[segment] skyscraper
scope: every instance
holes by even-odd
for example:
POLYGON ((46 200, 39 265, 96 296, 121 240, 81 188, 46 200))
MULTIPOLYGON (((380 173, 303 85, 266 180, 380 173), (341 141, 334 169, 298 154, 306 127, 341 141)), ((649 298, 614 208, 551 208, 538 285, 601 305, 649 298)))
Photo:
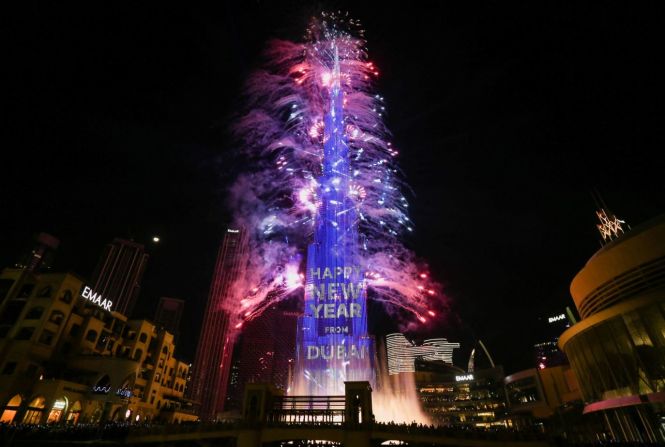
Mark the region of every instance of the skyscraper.
POLYGON ((558 348, 558 339, 560 334, 574 323, 575 319, 570 309, 566 307, 565 311, 559 311, 551 313, 546 316, 539 318, 539 325, 537 333, 540 339, 534 346, 534 366, 540 369, 542 369, 569 364, 563 351, 558 348))
POLYGON ((191 388, 191 398, 201 404, 200 416, 203 420, 216 418, 217 413, 223 411, 231 365, 233 342, 231 335, 229 312, 231 289, 235 280, 245 266, 246 262, 245 255, 247 248, 247 236, 244 230, 228 229, 220 246, 205 311, 203 324, 195 358, 191 388))
MULTIPOLYGON (((368 292, 379 302, 414 316, 414 324, 424 324, 437 315, 438 303, 432 300, 439 286, 432 282, 412 252, 399 238, 413 230, 406 197, 400 192, 403 181, 395 159, 399 151, 394 149, 382 117, 385 109, 382 96, 374 93, 373 82, 379 72, 366 55, 363 25, 347 15, 323 11, 309 23, 304 42, 274 45, 265 64, 252 78, 248 104, 234 129, 241 142, 240 154, 251 156, 243 165, 232 188, 234 195, 233 212, 237 220, 257 222, 250 234, 252 255, 251 276, 260 279, 257 283, 287 292, 305 285, 303 315, 299 322, 295 393, 309 395, 337 395, 345 393, 347 381, 374 381, 374 340, 368 331, 368 292), (301 256, 306 246, 306 271, 301 273, 301 256)), ((267 288, 260 288, 260 297, 246 301, 248 308, 244 313, 250 319, 263 310, 267 288)), ((247 284, 246 296, 252 296, 254 284, 247 284)))
POLYGON ((297 319, 301 312, 286 309, 285 306, 271 306, 259 316, 243 325, 242 333, 236 344, 234 359, 238 372, 237 376, 229 386, 230 397, 227 401, 238 406, 242 400, 245 384, 267 382, 286 392, 291 384, 295 365, 295 351, 297 319))
POLYGON ((54 252, 58 248, 60 241, 50 234, 42 232, 35 236, 35 244, 30 252, 25 254, 21 260, 16 266, 35 273, 43 270, 47 270, 50 268, 54 252))
POLYGON ((372 339, 368 333, 364 268, 359 255, 358 216, 352 193, 348 142, 344 132, 345 125, 344 93, 341 87, 340 63, 337 45, 333 44, 329 60, 331 81, 327 99, 328 106, 323 119, 323 149, 322 172, 318 179, 320 200, 315 222, 314 238, 307 251, 307 263, 304 314, 299 321, 297 392, 312 395, 340 394, 344 392, 344 381, 374 381, 372 362, 374 353, 372 339))
POLYGON ((155 315, 154 321, 157 325, 162 327, 174 335, 174 340, 177 341, 180 333, 180 323, 184 307, 184 301, 180 299, 168 297, 161 297, 155 315))
POLYGON ((111 300, 114 304, 113 310, 127 316, 131 315, 140 291, 141 282, 149 255, 145 253, 143 244, 117 238, 106 246, 103 253, 93 274, 93 290, 105 298, 111 300))

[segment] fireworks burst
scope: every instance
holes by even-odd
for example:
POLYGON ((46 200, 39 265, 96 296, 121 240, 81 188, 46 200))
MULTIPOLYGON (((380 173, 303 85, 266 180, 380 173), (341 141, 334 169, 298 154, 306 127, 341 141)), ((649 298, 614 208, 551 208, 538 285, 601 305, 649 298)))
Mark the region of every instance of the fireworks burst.
POLYGON ((237 295, 232 312, 236 317, 236 327, 260 314, 266 306, 282 299, 303 285, 304 277, 300 271, 303 251, 311 241, 325 188, 348 184, 347 198, 351 208, 338 211, 338 215, 353 209, 360 238, 360 257, 365 272, 365 284, 370 298, 387 304, 389 309, 403 309, 412 315, 410 323, 424 324, 437 315, 436 307, 442 302, 440 286, 431 280, 412 252, 403 245, 400 238, 415 228, 408 215, 408 202, 402 191, 406 186, 395 161, 399 151, 390 142, 390 134, 384 123, 385 99, 372 89, 380 71, 368 58, 362 27, 359 22, 344 14, 323 14, 310 22, 303 44, 280 40, 271 43, 266 53, 268 62, 252 75, 247 84, 247 109, 234 127, 235 133, 241 142, 240 151, 247 158, 246 171, 239 174, 232 190, 230 205, 235 214, 235 223, 247 230, 249 239, 248 268, 234 287, 237 295), (345 126, 343 137, 347 143, 351 171, 335 172, 330 185, 320 184, 325 139, 324 118, 329 89, 334 86, 342 90, 345 126))

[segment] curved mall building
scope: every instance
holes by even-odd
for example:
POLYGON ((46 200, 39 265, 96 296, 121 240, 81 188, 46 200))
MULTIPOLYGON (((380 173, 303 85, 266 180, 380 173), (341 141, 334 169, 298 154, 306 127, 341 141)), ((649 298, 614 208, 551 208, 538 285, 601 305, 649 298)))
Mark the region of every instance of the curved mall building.
POLYGON ((585 404, 583 413, 599 415, 605 427, 605 436, 621 441, 640 442, 665 442, 665 214, 612 240, 595 253, 573 280, 570 290, 582 320, 566 330, 559 339, 559 345, 565 352, 578 380, 585 404))

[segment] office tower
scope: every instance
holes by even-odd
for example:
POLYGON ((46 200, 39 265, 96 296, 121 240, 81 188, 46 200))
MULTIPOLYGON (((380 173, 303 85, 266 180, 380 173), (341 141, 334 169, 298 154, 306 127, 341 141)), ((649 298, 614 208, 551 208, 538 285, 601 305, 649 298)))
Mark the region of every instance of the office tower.
POLYGON ((106 246, 103 253, 93 274, 93 290, 104 298, 110 300, 115 304, 112 310, 127 316, 131 315, 140 291, 141 282, 149 255, 144 252, 144 245, 117 238, 106 246))
POLYGON ((247 247, 247 236, 245 230, 228 229, 219 249, 205 312, 200 338, 198 344, 193 372, 191 398, 201 404, 200 417, 204 420, 214 419, 219 412, 223 411, 225 402, 233 348, 232 330, 229 326, 229 310, 233 304, 228 302, 232 296, 231 289, 235 280, 246 265, 245 255, 247 247))
POLYGON ((42 232, 35 236, 35 244, 31 251, 23 256, 20 263, 15 266, 35 273, 48 270, 51 266, 52 260, 56 249, 58 248, 60 241, 52 235, 42 232))
POLYGON ((242 333, 236 344, 234 359, 238 375, 231 380, 229 393, 233 395, 227 401, 236 406, 241 402, 245 386, 249 383, 270 383, 285 392, 289 389, 294 372, 297 322, 300 312, 289 310, 276 306, 271 306, 259 316, 243 325, 242 333))
POLYGON ((570 309, 566 308, 565 310, 550 314, 545 317, 539 318, 540 323, 537 331, 541 340, 534 345, 534 366, 541 369, 569 364, 564 352, 559 349, 557 344, 559 335, 573 324, 575 320, 570 309))
POLYGON ((182 315, 184 308, 184 301, 180 299, 168 297, 161 297, 155 315, 154 321, 157 325, 162 327, 174 335, 174 340, 178 340, 180 332, 180 324, 182 315))

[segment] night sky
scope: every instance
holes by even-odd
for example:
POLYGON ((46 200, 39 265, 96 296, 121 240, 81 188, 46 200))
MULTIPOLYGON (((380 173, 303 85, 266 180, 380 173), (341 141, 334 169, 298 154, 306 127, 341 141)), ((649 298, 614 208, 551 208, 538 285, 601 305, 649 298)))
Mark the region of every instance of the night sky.
POLYGON ((33 234, 44 230, 62 239, 54 268, 90 276, 103 246, 117 236, 145 243, 151 255, 137 314, 151 317, 160 295, 186 299, 180 355, 192 360, 217 248, 229 220, 224 191, 237 170, 228 129, 241 107, 242 82, 258 64, 266 41, 273 37, 299 39, 310 16, 321 7, 347 10, 364 23, 370 56, 381 72, 378 88, 388 104, 388 124, 401 157, 400 163, 413 190, 409 200, 417 231, 408 241, 444 285, 453 310, 430 334, 462 342, 466 349, 455 357, 464 366, 472 339, 481 338, 507 373, 533 366, 531 346, 548 332, 543 319, 573 305, 567 289, 574 275, 600 246, 591 191, 597 188, 613 213, 635 226, 665 211, 665 62, 664 10, 574 2, 568 7, 496 2, 471 9, 417 2, 329 3, 247 1, 218 4, 215 9, 175 8, 163 3, 77 7, 47 4, 5 12, 4 91, 3 151, 0 161, 0 267, 11 265, 31 246, 33 234), (151 243, 153 234, 163 238, 159 246, 151 243))

